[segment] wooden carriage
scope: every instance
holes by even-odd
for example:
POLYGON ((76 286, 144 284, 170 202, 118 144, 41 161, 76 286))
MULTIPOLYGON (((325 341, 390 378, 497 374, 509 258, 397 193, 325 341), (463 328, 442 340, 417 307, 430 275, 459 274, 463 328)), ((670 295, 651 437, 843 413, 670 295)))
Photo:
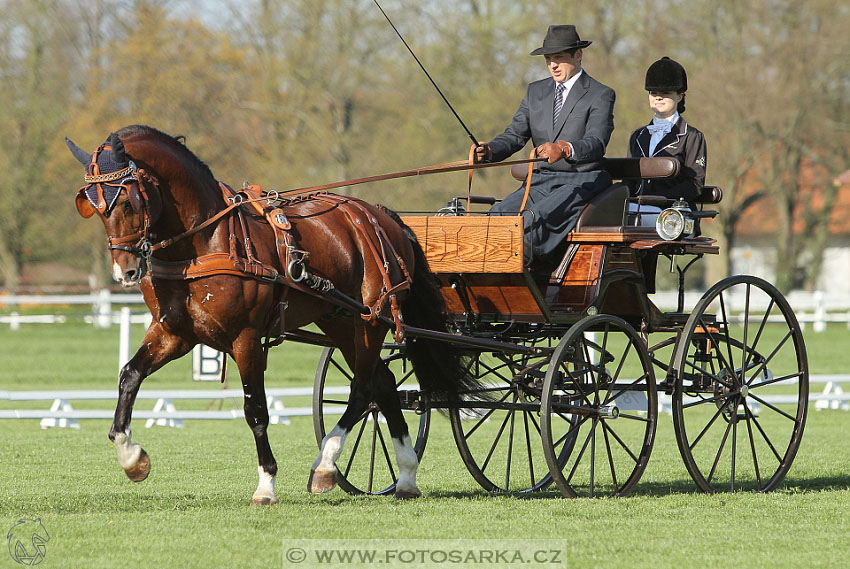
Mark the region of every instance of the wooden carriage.
MULTIPOLYGON (((405 216, 403 221, 415 232, 432 271, 436 274, 455 334, 445 340, 469 350, 469 371, 487 386, 459 403, 431 400, 417 389, 401 344, 387 344, 385 360, 395 372, 420 460, 427 440, 432 408, 448 411, 455 439, 466 467, 481 486, 492 491, 522 492, 539 491, 554 485, 565 496, 622 496, 632 491, 645 470, 653 446, 660 408, 672 413, 677 442, 687 470, 702 491, 741 490, 769 491, 777 486, 790 468, 802 436, 808 401, 808 370, 802 332, 787 301, 772 285, 754 276, 732 276, 712 286, 689 313, 684 308, 685 271, 701 256, 719 252, 714 239, 702 235, 663 240, 653 227, 638 223, 628 206, 631 202, 670 207, 674 201, 656 197, 630 198, 628 186, 620 181, 598 195, 586 206, 566 243, 562 261, 549 272, 532 271, 523 264, 523 217, 474 215, 405 216), (654 302, 656 265, 661 256, 679 271, 677 309, 664 312, 654 302)), ((389 493, 395 485, 395 466, 381 443, 379 411, 375 406, 364 416, 357 445, 338 461, 340 486, 351 492, 389 493), (365 428, 371 420, 372 444, 358 445, 365 428)), ((317 372, 314 408, 316 435, 320 442, 334 420, 329 410, 340 401, 325 391, 347 381, 332 348, 325 350, 317 372)), ((607 160, 606 167, 615 180, 674 176, 679 163, 667 158, 607 160)), ((721 189, 706 186, 698 200, 697 220, 718 214, 704 207, 721 201, 721 189)))

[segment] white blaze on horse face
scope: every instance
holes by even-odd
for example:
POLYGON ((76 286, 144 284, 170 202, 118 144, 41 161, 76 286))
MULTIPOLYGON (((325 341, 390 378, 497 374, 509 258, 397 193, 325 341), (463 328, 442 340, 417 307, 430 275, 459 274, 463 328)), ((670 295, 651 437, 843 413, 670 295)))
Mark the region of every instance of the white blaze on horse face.
POLYGON ((409 436, 405 435, 401 440, 394 438, 392 439, 396 456, 396 459, 399 470, 399 474, 396 488, 396 492, 411 492, 415 494, 419 494, 419 490, 416 484, 416 475, 419 464, 409 436))
POLYGON ((116 281, 124 287, 128 288, 137 285, 140 280, 140 270, 141 264, 138 258, 134 257, 130 257, 131 261, 127 266, 122 268, 118 261, 113 259, 112 275, 114 280, 116 281))
POLYGON ((117 262, 113 262, 113 266, 112 275, 114 280, 120 283, 123 279, 123 275, 124 273, 120 266, 119 266, 117 262))
POLYGON ((334 465, 341 452, 347 433, 343 428, 337 425, 323 439, 320 452, 313 465, 312 470, 318 472, 326 472, 334 470, 334 465))
POLYGON ((138 462, 142 452, 142 448, 139 444, 131 442, 131 431, 129 430, 125 433, 120 433, 116 434, 113 443, 114 447, 117 451, 119 464, 125 471, 135 466, 138 462))

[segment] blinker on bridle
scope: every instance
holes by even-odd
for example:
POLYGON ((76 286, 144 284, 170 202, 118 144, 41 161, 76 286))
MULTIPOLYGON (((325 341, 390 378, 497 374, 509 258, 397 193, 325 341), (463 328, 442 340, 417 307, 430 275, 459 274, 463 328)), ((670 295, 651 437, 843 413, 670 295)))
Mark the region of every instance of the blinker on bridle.
POLYGON ((143 218, 142 227, 134 233, 117 237, 107 236, 107 245, 109 250, 118 250, 128 252, 141 258, 142 262, 139 267, 140 277, 145 275, 148 271, 149 260, 152 252, 152 244, 150 240, 150 227, 154 221, 153 217, 160 212, 151 212, 151 201, 146 188, 145 182, 153 186, 154 191, 158 190, 158 181, 130 160, 127 166, 114 172, 100 174, 97 161, 99 153, 109 148, 109 144, 103 144, 92 154, 92 162, 89 168, 90 173, 84 176, 85 185, 81 190, 98 211, 107 215, 111 205, 101 201, 103 197, 102 183, 118 187, 118 193, 122 187, 126 191, 134 209, 142 214, 143 218), (96 204, 85 190, 94 186, 98 188, 96 204), (127 183, 127 179, 133 179, 137 182, 138 196, 133 196, 134 189, 127 183), (108 184, 111 182, 119 182, 116 184, 108 184))

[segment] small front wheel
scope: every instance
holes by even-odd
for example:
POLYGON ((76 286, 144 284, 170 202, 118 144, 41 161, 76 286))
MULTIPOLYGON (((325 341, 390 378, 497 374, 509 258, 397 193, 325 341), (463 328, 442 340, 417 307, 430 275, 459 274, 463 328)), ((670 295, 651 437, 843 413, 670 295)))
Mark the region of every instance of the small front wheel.
POLYGON ((567 497, 588 497, 623 496, 632 491, 647 466, 654 440, 658 411, 654 370, 645 344, 635 330, 622 319, 608 315, 598 315, 585 318, 569 329, 554 352, 544 381, 541 405, 541 426, 544 451, 551 474, 561 493, 567 497))

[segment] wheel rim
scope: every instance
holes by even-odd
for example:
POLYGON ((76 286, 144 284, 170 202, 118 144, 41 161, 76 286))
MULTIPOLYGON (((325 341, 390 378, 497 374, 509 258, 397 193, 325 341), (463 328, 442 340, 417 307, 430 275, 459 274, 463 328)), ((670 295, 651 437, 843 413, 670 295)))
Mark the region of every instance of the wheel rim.
POLYGON ((554 352, 545 382, 542 397, 541 421, 544 450, 552 477, 563 495, 569 497, 626 496, 635 486, 647 465, 653 444, 657 420, 657 403, 654 372, 645 345, 633 328, 621 319, 606 314, 584 319, 571 328, 554 352))
MULTIPOLYGON (((540 429, 540 395, 548 357, 495 353, 480 353, 470 360, 470 370, 485 387, 481 391, 468 395, 471 400, 487 399, 499 408, 477 408, 451 409, 449 413, 456 444, 467 469, 479 485, 488 491, 522 493, 543 490, 551 484, 548 466, 539 445, 540 429)), ((540 343, 549 344, 551 339, 545 337, 540 343)))
POLYGON ((756 277, 738 276, 722 281, 710 289, 697 304, 682 332, 674 358, 676 381, 673 398, 674 425, 678 444, 687 469, 702 491, 769 491, 777 486, 790 468, 799 446, 805 424, 808 401, 808 368, 802 332, 787 301, 772 285, 756 277))
MULTIPOLYGON (((346 440, 342 453, 337 460, 336 482, 345 491, 352 494, 366 494, 383 495, 394 493, 399 472, 388 427, 378 405, 372 402, 353 427, 346 440)), ((324 436, 335 426, 348 402, 347 392, 353 376, 338 351, 333 348, 326 348, 321 355, 316 375, 313 405, 314 431, 320 448, 324 436)), ((382 359, 394 374, 398 390, 415 388, 416 379, 409 361, 397 347, 386 349, 382 359)), ((426 445, 430 421, 430 410, 420 414, 404 411, 416 456, 420 463, 426 445)))

